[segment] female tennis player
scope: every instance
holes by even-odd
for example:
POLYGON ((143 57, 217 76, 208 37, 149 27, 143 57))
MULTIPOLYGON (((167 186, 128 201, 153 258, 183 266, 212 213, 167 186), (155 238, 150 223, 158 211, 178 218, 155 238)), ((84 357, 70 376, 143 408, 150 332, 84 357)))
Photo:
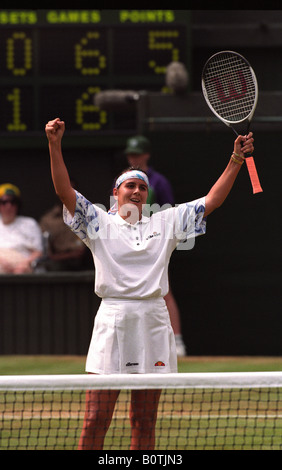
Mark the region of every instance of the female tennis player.
MULTIPOLYGON (((142 206, 146 203, 148 192, 148 178, 144 172, 136 169, 130 169, 118 177, 113 191, 117 204, 117 211, 108 212, 91 203, 72 187, 62 153, 61 143, 65 128, 64 122, 57 118, 46 124, 46 133, 49 143, 52 177, 56 193, 64 204, 64 222, 79 236, 92 252, 95 266, 95 292, 102 300, 96 316, 86 363, 86 371, 95 374, 140 373, 177 373, 177 357, 174 336, 164 298, 168 290, 168 266, 171 254, 179 242, 206 233, 206 216, 222 204, 229 193, 244 161, 244 154, 254 150, 252 133, 245 137, 240 136, 235 140, 233 153, 226 169, 205 197, 158 212, 147 218, 142 213, 142 206)), ((98 450, 103 448, 104 439, 110 423, 119 391, 91 391, 87 393, 85 418, 78 448, 98 450)), ((154 450, 155 428, 160 390, 136 390, 131 393, 130 415, 131 429, 131 450, 154 450)))

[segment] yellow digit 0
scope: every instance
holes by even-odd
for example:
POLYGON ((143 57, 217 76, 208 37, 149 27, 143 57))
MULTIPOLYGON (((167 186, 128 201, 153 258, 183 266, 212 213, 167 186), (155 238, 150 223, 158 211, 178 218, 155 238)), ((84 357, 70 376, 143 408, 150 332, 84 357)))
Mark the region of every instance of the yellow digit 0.
POLYGON ((26 36, 25 32, 14 32, 11 37, 7 39, 6 44, 6 61, 7 69, 12 72, 13 75, 18 76, 22 76, 26 75, 27 71, 32 68, 32 40, 26 36), (21 41, 23 48, 23 62, 21 67, 19 64, 16 64, 15 57, 15 51, 17 46, 21 41))

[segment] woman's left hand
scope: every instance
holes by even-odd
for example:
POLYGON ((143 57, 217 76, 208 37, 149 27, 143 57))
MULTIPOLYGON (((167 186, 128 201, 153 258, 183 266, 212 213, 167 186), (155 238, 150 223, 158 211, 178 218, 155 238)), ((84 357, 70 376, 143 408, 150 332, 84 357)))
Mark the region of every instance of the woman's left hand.
POLYGON ((239 135, 235 141, 234 144, 234 153, 243 157, 247 154, 251 154, 254 152, 254 148, 253 144, 254 140, 252 131, 247 136, 243 136, 239 135))

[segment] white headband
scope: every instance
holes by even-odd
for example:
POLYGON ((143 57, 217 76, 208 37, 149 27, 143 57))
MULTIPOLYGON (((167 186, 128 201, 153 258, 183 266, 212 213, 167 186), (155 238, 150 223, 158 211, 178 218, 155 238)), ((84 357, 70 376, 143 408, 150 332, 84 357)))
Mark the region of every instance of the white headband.
POLYGON ((119 176, 115 184, 115 188, 117 188, 125 181, 129 179, 136 178, 143 180, 147 185, 148 187, 149 185, 149 181, 147 175, 141 171, 137 170, 131 170, 129 171, 128 171, 119 176))

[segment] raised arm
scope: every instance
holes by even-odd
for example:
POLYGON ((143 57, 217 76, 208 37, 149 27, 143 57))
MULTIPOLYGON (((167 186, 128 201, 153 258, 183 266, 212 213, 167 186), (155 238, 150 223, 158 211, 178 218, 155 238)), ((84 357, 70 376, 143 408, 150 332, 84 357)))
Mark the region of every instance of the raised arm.
POLYGON ((228 195, 234 183, 244 161, 244 155, 248 153, 253 153, 254 149, 253 144, 254 141, 252 133, 249 133, 247 137, 240 136, 235 140, 234 145, 234 150, 229 162, 225 170, 206 196, 205 216, 209 215, 212 212, 217 208, 220 207, 228 195))
POLYGON ((71 185, 69 175, 63 159, 61 144, 62 139, 65 129, 65 123, 58 118, 56 118, 46 124, 45 130, 49 143, 50 160, 52 179, 56 193, 62 202, 73 216, 75 211, 76 203, 76 195, 74 190, 71 185))

